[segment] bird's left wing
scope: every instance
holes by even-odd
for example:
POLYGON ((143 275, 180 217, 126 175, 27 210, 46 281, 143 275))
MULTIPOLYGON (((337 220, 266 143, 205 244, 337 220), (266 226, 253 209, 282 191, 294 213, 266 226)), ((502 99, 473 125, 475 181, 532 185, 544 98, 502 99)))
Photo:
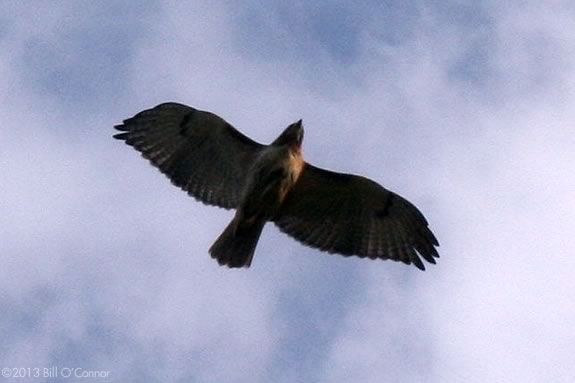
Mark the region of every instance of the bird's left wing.
POLYGON ((364 177, 325 170, 306 163, 300 177, 288 195, 274 221, 280 230, 309 246, 333 253, 372 258, 390 259, 414 265, 420 269, 425 270, 421 257, 431 263, 435 263, 435 258, 439 256, 435 248, 439 244, 428 226, 427 221, 418 209, 407 200, 364 177))
POLYGON ((113 137, 123 140, 137 150, 175 184, 197 199, 205 203, 226 208, 236 208, 250 167, 263 145, 256 142, 241 133, 223 119, 214 114, 177 103, 165 103, 144 111, 114 127, 121 132, 113 137))

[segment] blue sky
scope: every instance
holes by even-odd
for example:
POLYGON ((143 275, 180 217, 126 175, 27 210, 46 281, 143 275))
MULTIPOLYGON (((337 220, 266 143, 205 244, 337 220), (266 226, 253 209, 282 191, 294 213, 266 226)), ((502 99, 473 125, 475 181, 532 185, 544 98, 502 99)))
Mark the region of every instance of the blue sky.
POLYGON ((575 7, 571 1, 367 1, 360 4, 342 1, 293 2, 149 1, 136 4, 122 1, 1 2, 0 7, 0 249, 0 271, 0 367, 73 367, 111 372, 105 381, 258 382, 486 382, 572 382, 575 375, 575 306, 571 292, 575 289, 575 213, 573 168, 575 140, 575 7), (424 212, 441 243, 439 264, 423 273, 400 264, 333 256, 303 247, 269 224, 263 234, 250 270, 221 269, 206 253, 233 213, 201 205, 176 188, 130 148, 112 139, 112 126, 139 111, 165 101, 178 101, 217 113, 259 142, 269 142, 288 124, 303 117, 305 128, 304 155, 313 164, 336 170, 364 174, 411 200, 424 212))

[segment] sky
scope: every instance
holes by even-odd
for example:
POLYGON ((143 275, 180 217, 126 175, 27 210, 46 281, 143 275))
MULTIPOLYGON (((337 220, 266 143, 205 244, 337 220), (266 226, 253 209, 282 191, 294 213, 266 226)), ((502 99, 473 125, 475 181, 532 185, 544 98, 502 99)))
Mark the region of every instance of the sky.
MULTIPOLYGON (((569 0, 535 1, 388 0, 382 1, 190 1, 4 1, 0 2, 0 348, 0 368, 50 368, 107 371, 107 378, 44 378, 49 381, 154 382, 572 382, 575 378, 575 198, 575 133, 575 3, 569 0), (304 247, 269 225, 265 228, 250 269, 232 270, 218 266, 207 251, 234 213, 200 204, 179 190, 128 146, 112 139, 113 126, 136 113, 165 101, 177 101, 216 113, 262 144, 270 142, 290 123, 302 118, 305 126, 304 154, 310 163, 333 170, 363 174, 409 199, 423 211, 441 244, 439 263, 423 272, 399 263, 334 256, 304 247)), ((20 382, 40 380, 25 376, 20 382)))

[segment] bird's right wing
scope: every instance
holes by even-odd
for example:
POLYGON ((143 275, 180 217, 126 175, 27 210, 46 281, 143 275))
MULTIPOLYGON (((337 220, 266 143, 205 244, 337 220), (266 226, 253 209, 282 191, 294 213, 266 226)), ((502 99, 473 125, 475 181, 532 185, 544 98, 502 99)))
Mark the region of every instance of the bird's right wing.
POLYGON ((226 208, 237 208, 248 171, 263 145, 256 142, 241 133, 223 119, 211 113, 176 103, 165 103, 143 111, 114 127, 121 132, 113 137, 122 140, 137 150, 175 184, 197 199, 205 203, 226 208))
POLYGON ((367 178, 355 175, 338 173, 318 168, 306 163, 302 172, 294 187, 288 194, 274 221, 280 230, 309 246, 333 253, 373 258, 390 259, 414 265, 420 269, 425 269, 420 256, 431 263, 435 263, 434 258, 439 257, 435 247, 438 243, 422 213, 410 202, 367 178))

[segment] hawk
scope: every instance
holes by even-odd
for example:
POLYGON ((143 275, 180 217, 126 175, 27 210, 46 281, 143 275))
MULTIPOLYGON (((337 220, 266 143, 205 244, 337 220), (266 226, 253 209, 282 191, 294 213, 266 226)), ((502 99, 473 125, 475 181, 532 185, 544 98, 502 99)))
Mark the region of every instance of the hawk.
POLYGON ((319 168, 304 161, 301 149, 304 131, 301 119, 290 125, 269 145, 260 144, 244 135, 223 119, 214 114, 171 101, 143 111, 115 126, 120 133, 113 135, 134 148, 170 179, 172 183, 203 203, 236 210, 233 219, 209 249, 209 254, 221 264, 233 268, 250 266, 262 230, 267 222, 272 222, 282 231, 305 245, 330 253, 374 259, 388 259, 414 265, 421 270, 425 269, 422 259, 434 264, 439 244, 422 213, 410 202, 367 178, 356 175, 339 173, 319 168))

